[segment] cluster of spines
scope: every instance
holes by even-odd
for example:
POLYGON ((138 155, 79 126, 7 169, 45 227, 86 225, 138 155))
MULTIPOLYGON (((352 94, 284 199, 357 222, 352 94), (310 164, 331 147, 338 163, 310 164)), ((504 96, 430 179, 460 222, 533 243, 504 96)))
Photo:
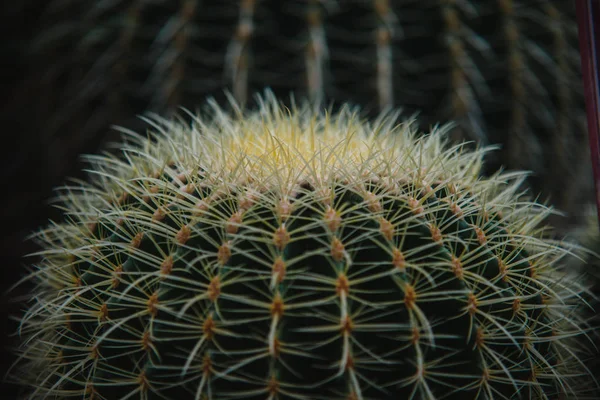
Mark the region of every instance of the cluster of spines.
POLYGON ((91 157, 95 185, 66 188, 63 194, 68 222, 43 230, 38 237, 45 242, 44 259, 34 277, 40 286, 22 329, 29 337, 24 353, 38 395, 144 398, 323 398, 368 399, 396 394, 414 398, 512 398, 514 393, 525 398, 551 398, 557 393, 580 395, 576 377, 583 378, 580 351, 586 328, 573 309, 580 296, 578 284, 554 266, 567 252, 535 231, 547 212, 533 203, 518 203, 519 179, 505 187, 505 183, 521 175, 499 175, 491 180, 477 180, 483 152, 463 153, 460 147, 445 151, 439 132, 418 141, 409 123, 393 134, 388 120, 371 126, 346 113, 316 120, 305 108, 287 114, 271 101, 262 104, 262 113, 234 119, 214 108, 214 121, 197 120, 192 128, 161 120, 152 121, 160 133, 148 142, 133 137, 124 160, 109 156, 91 157))

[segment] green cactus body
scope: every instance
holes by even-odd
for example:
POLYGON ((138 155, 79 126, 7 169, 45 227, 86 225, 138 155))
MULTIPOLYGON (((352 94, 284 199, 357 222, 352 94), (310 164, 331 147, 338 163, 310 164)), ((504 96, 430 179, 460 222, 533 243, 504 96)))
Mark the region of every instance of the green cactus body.
POLYGON ((470 151, 460 146, 446 148, 447 126, 420 137, 413 122, 397 124, 395 114, 366 123, 347 107, 335 114, 315 114, 308 106, 286 110, 270 96, 259 99, 260 111, 228 115, 214 105, 211 118, 196 117, 191 126, 158 118, 148 120, 155 129, 149 139, 127 133, 122 159, 111 155, 90 157, 92 182, 62 190, 66 222, 52 225, 37 236, 44 244, 43 259, 31 278, 38 284, 32 305, 22 322, 22 333, 28 338, 24 344, 21 380, 33 389, 30 398, 169 399, 555 399, 563 396, 583 398, 593 379, 584 370, 586 324, 578 318, 582 289, 576 279, 559 269, 567 250, 544 237, 540 224, 549 211, 519 194, 522 173, 499 173, 490 178, 479 178, 484 150, 470 151))

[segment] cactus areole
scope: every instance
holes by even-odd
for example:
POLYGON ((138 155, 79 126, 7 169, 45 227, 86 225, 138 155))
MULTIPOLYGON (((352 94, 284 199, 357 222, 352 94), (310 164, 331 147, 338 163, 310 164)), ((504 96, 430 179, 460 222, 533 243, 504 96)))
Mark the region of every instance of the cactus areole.
POLYGON ((524 198, 519 189, 523 173, 500 173, 484 179, 479 176, 485 149, 469 150, 460 145, 449 148, 444 135, 451 127, 437 127, 427 134, 420 134, 411 121, 399 122, 393 112, 368 123, 347 107, 336 113, 316 113, 303 106, 285 110, 269 93, 259 99, 259 110, 245 113, 235 106, 230 114, 213 105, 209 117, 194 117, 192 124, 149 117, 152 132, 145 136, 125 131, 121 156, 90 156, 90 180, 58 191, 65 218, 35 235, 44 248, 31 278, 37 285, 20 328, 24 340, 17 375, 29 388, 26 398, 155 399, 548 399, 582 397, 593 379, 585 370, 586 328, 577 310, 583 303, 580 282, 559 268, 567 250, 545 236, 542 223, 549 210, 524 198))

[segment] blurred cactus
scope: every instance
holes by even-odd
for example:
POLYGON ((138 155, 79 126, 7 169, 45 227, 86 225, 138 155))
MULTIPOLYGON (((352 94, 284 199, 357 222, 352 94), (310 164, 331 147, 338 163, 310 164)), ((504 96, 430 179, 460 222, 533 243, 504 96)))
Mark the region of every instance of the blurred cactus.
POLYGON ((46 96, 44 130, 49 136, 48 149, 58 154, 100 141, 110 124, 135 124, 129 117, 149 110, 164 114, 181 106, 193 109, 209 95, 224 100, 223 89, 230 89, 238 102, 246 103, 248 94, 270 86, 279 98, 288 98, 290 92, 315 104, 353 102, 374 113, 392 107, 402 107, 406 113, 418 112, 424 128, 439 121, 456 121, 454 139, 503 144, 499 157, 490 161, 491 171, 500 166, 534 171, 533 186, 560 208, 573 212, 574 205, 589 195, 589 182, 582 88, 573 1, 466 0, 350 0, 232 1, 166 0, 92 1, 54 0, 45 5, 39 34, 32 47, 37 73, 56 92, 46 96))

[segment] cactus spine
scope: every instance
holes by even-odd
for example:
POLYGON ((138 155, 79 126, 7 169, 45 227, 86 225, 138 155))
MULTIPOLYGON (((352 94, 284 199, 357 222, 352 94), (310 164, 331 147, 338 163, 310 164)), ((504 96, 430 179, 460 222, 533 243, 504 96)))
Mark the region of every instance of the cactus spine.
POLYGON ((154 130, 146 139, 126 130, 123 156, 91 156, 91 181, 62 189, 60 199, 67 217, 36 235, 43 244, 42 259, 30 278, 37 283, 31 306, 23 319, 22 380, 32 388, 29 398, 158 399, 525 399, 584 398, 594 380, 585 369, 586 336, 588 329, 580 315, 585 288, 559 266, 569 250, 544 236, 543 222, 550 210, 525 199, 519 189, 523 173, 500 173, 480 179, 484 149, 472 151, 461 145, 447 147, 448 127, 435 128, 429 135, 419 136, 414 121, 396 122, 397 114, 385 114, 369 124, 345 106, 339 113, 314 113, 309 105, 285 110, 267 93, 256 112, 243 112, 234 101, 230 115, 214 104, 205 117, 195 117, 191 125, 157 118, 148 119, 154 130))

